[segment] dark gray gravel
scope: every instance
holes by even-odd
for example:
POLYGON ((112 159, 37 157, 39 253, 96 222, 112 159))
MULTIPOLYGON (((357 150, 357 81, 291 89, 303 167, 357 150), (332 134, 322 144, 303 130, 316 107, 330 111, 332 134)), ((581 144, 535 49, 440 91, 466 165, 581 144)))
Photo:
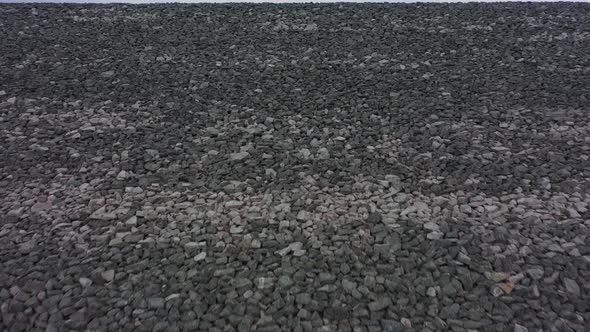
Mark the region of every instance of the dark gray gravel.
POLYGON ((590 331, 590 4, 560 4, 346 5, 161 5, 147 6, 73 5, 0 5, 0 331, 590 331))

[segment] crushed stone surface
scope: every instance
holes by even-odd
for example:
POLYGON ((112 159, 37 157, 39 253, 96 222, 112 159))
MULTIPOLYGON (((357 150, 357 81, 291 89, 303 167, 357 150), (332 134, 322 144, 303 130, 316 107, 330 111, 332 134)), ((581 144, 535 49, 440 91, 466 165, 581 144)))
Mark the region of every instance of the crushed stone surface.
POLYGON ((590 5, 572 3, 499 3, 495 4, 165 5, 0 5, 0 331, 490 331, 590 331, 590 5))

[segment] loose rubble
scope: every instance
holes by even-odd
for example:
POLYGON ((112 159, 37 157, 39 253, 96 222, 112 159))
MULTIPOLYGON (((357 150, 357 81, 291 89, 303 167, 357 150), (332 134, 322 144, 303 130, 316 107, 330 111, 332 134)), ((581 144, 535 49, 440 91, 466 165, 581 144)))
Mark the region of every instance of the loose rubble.
POLYGON ((176 5, 0 5, 0 304, 0 331, 586 331, 590 329, 590 126, 589 111, 590 5, 571 3, 490 4, 176 5))

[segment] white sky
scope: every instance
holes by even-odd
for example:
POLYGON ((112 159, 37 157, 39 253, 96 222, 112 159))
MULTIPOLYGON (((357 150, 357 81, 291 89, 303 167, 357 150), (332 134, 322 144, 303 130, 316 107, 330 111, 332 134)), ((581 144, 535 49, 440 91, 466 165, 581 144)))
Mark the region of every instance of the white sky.
MULTIPOLYGON (((169 2, 182 3, 311 3, 324 3, 345 2, 349 3, 360 2, 374 2, 381 3, 386 2, 391 3, 402 2, 406 3, 419 2, 516 2, 512 0, 480 0, 476 1, 470 0, 314 0, 316 1, 310 0, 231 0, 227 1, 221 0, 0 0, 0 3, 40 3, 44 2, 63 3, 139 3, 165 3, 169 2)), ((562 0, 559 2, 590 2, 590 0, 562 0)), ((531 2, 555 2, 555 0, 548 1, 546 0, 527 0, 531 2)))

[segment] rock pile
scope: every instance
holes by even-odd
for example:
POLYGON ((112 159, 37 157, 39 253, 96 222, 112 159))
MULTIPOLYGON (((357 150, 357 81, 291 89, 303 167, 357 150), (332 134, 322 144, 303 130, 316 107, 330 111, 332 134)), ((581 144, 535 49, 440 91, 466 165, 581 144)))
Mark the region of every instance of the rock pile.
POLYGON ((590 83, 590 6, 582 4, 520 4, 360 5, 159 5, 155 6, 91 5, 0 5, 0 272, 0 331, 491 331, 586 331, 590 330, 590 126, 588 95, 590 83))

